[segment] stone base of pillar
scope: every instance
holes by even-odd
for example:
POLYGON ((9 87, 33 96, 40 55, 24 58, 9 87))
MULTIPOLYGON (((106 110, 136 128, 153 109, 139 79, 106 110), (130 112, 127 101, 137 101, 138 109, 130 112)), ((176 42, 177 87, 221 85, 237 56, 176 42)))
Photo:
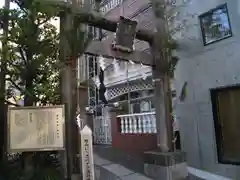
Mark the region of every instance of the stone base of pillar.
POLYGON ((184 180, 187 178, 188 174, 186 160, 186 154, 183 152, 177 151, 179 152, 167 152, 167 153, 155 151, 144 152, 144 171, 146 175, 153 178, 153 179, 160 180, 184 180))

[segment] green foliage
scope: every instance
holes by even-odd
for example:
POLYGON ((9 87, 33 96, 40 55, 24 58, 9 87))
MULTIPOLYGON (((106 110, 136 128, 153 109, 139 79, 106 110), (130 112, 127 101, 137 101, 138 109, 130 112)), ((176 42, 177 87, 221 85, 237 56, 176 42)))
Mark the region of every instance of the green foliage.
MULTIPOLYGON (((9 20, 8 53, 7 65, 8 73, 7 79, 10 89, 18 89, 25 98, 30 98, 32 102, 41 101, 44 103, 54 103, 59 102, 59 68, 56 67, 59 66, 59 34, 55 26, 50 23, 58 12, 58 10, 52 7, 44 6, 38 1, 30 0, 26 0, 23 5, 20 0, 15 0, 13 1, 19 5, 19 8, 14 10, 9 10, 9 20)), ((0 8, 0 16, 3 15, 6 10, 0 8)), ((1 36, 2 40, 5 37, 1 36)))
POLYGON ((9 180, 62 180, 64 179, 63 170, 61 167, 60 161, 59 160, 59 156, 56 154, 44 152, 43 153, 39 152, 33 154, 32 159, 35 162, 37 162, 32 170, 28 171, 28 173, 24 172, 24 170, 22 167, 22 163, 25 157, 21 154, 17 154, 9 155, 4 162, 0 162, 0 179, 9 180))
MULTIPOLYGON (((2 61, 7 61, 8 76, 7 78, 8 88, 7 92, 11 92, 15 89, 19 90, 26 101, 27 105, 30 105, 35 102, 55 104, 59 103, 60 101, 59 70, 61 69, 64 62, 60 62, 59 54, 60 48, 59 44, 60 36, 55 26, 50 23, 62 10, 60 8, 53 6, 48 6, 44 1, 34 0, 12 0, 19 6, 17 9, 9 11, 8 59, 2 61)), ((85 49, 92 38, 86 33, 86 29, 79 27, 79 22, 74 22, 73 26, 70 31, 65 32, 71 49, 70 54, 74 59, 83 54, 85 49)), ((0 17, 3 17, 5 9, 0 9, 0 17)), ((3 40, 4 36, 0 35, 0 40, 3 40)))

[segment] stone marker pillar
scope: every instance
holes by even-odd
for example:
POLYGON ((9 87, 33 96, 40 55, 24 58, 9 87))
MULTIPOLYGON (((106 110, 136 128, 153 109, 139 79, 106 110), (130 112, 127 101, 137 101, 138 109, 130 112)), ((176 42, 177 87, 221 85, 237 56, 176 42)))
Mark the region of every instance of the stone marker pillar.
POLYGON ((80 135, 81 133, 81 157, 82 175, 82 179, 85 180, 95 180, 94 168, 93 155, 92 137, 92 133, 91 129, 87 126, 86 126, 81 130, 80 135))

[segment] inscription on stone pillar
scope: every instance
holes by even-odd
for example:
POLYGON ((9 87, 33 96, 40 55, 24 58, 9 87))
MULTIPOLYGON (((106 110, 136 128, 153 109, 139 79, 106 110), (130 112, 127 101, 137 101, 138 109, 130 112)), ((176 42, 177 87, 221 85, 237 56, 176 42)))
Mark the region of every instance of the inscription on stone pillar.
POLYGON ((93 155, 92 138, 92 130, 87 126, 85 126, 82 130, 80 134, 81 134, 81 150, 82 156, 81 160, 82 166, 82 170, 83 180, 93 180, 95 179, 94 174, 94 170, 93 155))

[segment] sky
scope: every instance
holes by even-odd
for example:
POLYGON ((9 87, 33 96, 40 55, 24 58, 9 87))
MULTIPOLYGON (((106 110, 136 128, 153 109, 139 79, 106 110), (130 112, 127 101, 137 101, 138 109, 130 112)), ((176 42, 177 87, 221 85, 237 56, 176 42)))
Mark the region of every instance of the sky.
MULTIPOLYGON (((57 20, 54 20, 50 22, 52 23, 52 24, 56 26, 59 31, 59 20, 55 21, 57 20)), ((0 8, 2 8, 4 6, 5 0, 0 0, 0 8)), ((11 9, 14 8, 18 7, 13 3, 11 3, 10 6, 11 9)))
MULTIPOLYGON (((4 6, 5 0, 0 0, 0 8, 2 8, 4 6)), ((12 2, 10 5, 10 8, 15 8, 16 6, 16 4, 15 6, 12 2)))

